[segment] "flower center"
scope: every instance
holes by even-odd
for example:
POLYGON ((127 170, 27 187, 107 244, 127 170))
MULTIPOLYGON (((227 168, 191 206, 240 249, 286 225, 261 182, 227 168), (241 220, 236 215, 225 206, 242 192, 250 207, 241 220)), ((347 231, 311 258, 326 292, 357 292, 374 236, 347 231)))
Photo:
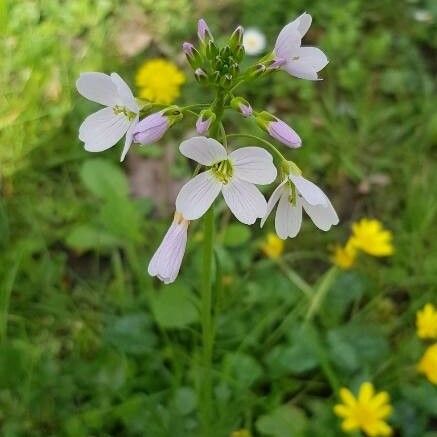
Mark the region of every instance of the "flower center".
POLYGON ((132 121, 134 118, 135 120, 136 115, 135 113, 131 111, 127 108, 123 106, 115 105, 113 108, 113 110, 116 115, 120 115, 121 114, 127 117, 129 121, 132 121))
POLYGON ((227 184, 230 180, 231 179, 233 174, 233 170, 231 162, 228 160, 224 160, 214 164, 211 168, 211 169, 215 177, 221 182, 225 184, 227 184))

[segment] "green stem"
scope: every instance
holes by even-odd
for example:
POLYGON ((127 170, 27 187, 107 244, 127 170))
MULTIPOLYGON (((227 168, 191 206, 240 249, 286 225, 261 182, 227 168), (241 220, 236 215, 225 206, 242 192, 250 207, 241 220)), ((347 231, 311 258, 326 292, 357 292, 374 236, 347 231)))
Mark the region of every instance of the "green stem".
POLYGON ((204 431, 203 435, 207 436, 211 420, 212 408, 212 356, 214 336, 212 314, 212 276, 213 254, 214 228, 214 211, 213 204, 204 216, 204 236, 203 259, 202 289, 201 300, 202 347, 202 378, 200 382, 200 402, 202 427, 204 431))

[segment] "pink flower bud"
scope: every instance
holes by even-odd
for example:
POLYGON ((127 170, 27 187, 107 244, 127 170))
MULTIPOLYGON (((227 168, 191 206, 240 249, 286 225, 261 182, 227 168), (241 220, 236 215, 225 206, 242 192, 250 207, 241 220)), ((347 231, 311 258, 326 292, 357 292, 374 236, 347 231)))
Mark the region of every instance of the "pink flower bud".
POLYGON ((213 38, 208 26, 206 22, 202 17, 198 22, 198 34, 199 40, 204 43, 207 37, 209 40, 213 40, 213 38))
POLYGON ((133 136, 134 142, 139 143, 145 145, 154 143, 160 140, 165 133, 169 127, 169 122, 167 117, 163 115, 163 111, 159 111, 161 112, 154 113, 148 116, 139 122, 135 127, 133 131, 133 136))
POLYGON ((298 134, 287 124, 280 119, 276 118, 276 120, 268 122, 266 127, 267 131, 272 137, 276 139, 280 142, 292 148, 297 148, 301 146, 301 140, 298 134))

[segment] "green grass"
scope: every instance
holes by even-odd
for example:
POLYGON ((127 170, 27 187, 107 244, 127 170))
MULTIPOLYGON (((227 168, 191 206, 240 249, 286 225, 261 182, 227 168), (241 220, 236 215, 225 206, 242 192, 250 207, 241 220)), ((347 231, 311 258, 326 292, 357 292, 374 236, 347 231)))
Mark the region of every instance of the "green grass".
MULTIPOLYGON (((214 32, 231 31, 236 23, 262 28, 271 43, 284 23, 306 9, 315 18, 308 42, 322 47, 331 59, 321 82, 310 83, 279 74, 260 82, 256 88, 240 90, 257 109, 270 108, 295 127, 304 140, 304 147, 289 154, 308 176, 326 189, 342 217, 340 226, 326 234, 316 230, 307 219, 299 237, 288 242, 280 265, 263 257, 258 247, 269 230, 235 224, 218 203, 216 259, 225 282, 214 290, 216 337, 213 376, 216 408, 210 436, 227 436, 237 428, 249 428, 254 436, 341 436, 339 421, 332 412, 338 385, 356 389, 363 380, 372 380, 378 389, 390 391, 395 411, 390 422, 401 437, 435 437, 437 402, 436 388, 414 369, 427 344, 415 336, 415 312, 427 302, 437 303, 436 139, 435 77, 435 6, 430 2, 362 1, 230 1, 199 11, 190 1, 118 2, 105 0, 64 2, 51 1, 0 2, 0 194, 0 427, 2 436, 83 435, 199 436, 195 390, 199 379, 200 344, 199 321, 202 226, 191 224, 189 246, 179 280, 166 288, 146 276, 146 265, 170 221, 171 209, 160 199, 131 199, 127 165, 118 163, 120 146, 97 156, 85 153, 77 137, 78 126, 93 107, 76 94, 74 83, 80 71, 119 71, 132 85, 135 69, 147 56, 176 56, 184 39, 194 39, 197 14, 204 13, 214 32), (328 245, 347 240, 352 222, 364 216, 378 218, 394 233, 396 254, 386 260, 364 258, 352 272, 338 272, 332 286, 323 290, 323 278, 330 267, 328 245), (117 54, 115 40, 129 21, 137 19, 140 11, 145 11, 145 27, 155 38, 150 48, 127 60, 117 54), (415 21, 414 12, 423 8, 433 14, 432 23, 415 21)), ((169 133, 160 145, 132 152, 162 160, 193 127, 188 122, 169 133)), ((188 166, 179 156, 171 163, 170 178, 180 180, 188 174, 188 166)), ((230 130, 257 130, 250 120, 226 119, 230 130)), ((182 100, 205 100, 191 80, 182 100)))

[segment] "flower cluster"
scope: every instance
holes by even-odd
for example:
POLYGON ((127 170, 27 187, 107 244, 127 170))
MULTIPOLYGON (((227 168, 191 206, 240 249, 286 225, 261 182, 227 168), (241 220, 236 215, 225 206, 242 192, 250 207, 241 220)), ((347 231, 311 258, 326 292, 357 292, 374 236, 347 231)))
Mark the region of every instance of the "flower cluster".
MULTIPOLYGON (((437 310, 432 303, 427 303, 422 310, 419 310, 416 315, 417 336, 422 339, 437 339, 437 310)), ((425 375, 432 384, 437 384, 437 343, 435 343, 428 347, 417 365, 417 370, 425 375)))
MULTIPOLYGON (((198 43, 185 42, 182 47, 195 78, 202 85, 208 87, 216 94, 212 104, 196 104, 183 107, 169 106, 177 96, 185 77, 173 64, 163 60, 148 61, 140 68, 136 79, 142 100, 135 99, 127 84, 115 73, 108 75, 101 73, 82 73, 77 82, 77 90, 85 97, 106 107, 84 119, 79 131, 79 138, 84 142, 86 151, 97 152, 107 150, 125 136, 121 157, 122 161, 133 143, 147 145, 159 141, 170 128, 187 116, 194 116, 197 135, 182 141, 179 148, 182 155, 195 162, 196 167, 193 177, 182 187, 176 199, 174 220, 149 264, 148 273, 166 283, 172 283, 177 277, 185 251, 189 222, 200 218, 207 212, 220 194, 236 219, 249 226, 261 218, 261 227, 276 206, 275 227, 277 235, 282 240, 295 237, 299 233, 304 210, 319 229, 326 231, 339 222, 337 214, 326 194, 312 182, 305 178, 295 163, 288 160, 270 141, 251 135, 226 133, 223 121, 225 110, 232 110, 246 118, 252 118, 261 129, 274 140, 291 149, 301 148, 302 140, 295 130, 285 122, 267 111, 256 111, 246 99, 235 94, 236 88, 244 83, 249 83, 260 77, 282 70, 297 78, 316 80, 319 72, 328 62, 324 53, 319 48, 302 46, 302 40, 311 25, 311 15, 304 13, 282 29, 271 52, 241 72, 241 63, 247 49, 253 55, 264 50, 265 41, 253 32, 245 35, 243 27, 237 26, 224 47, 218 46, 205 20, 199 20, 197 29, 198 43), (228 139, 239 136, 252 138, 256 145, 241 147, 233 142, 233 150, 228 150, 228 139), (279 183, 268 202, 257 186, 273 183, 279 175, 279 183)), ((267 251, 273 258, 281 249, 267 251)))
POLYGON ((392 241, 393 237, 391 231, 385 229, 380 221, 373 219, 364 218, 352 225, 352 234, 344 246, 338 245, 334 247, 332 258, 332 262, 341 269, 346 270, 352 268, 355 264, 359 253, 362 252, 371 256, 380 257, 391 256, 394 252, 394 247, 392 241))

